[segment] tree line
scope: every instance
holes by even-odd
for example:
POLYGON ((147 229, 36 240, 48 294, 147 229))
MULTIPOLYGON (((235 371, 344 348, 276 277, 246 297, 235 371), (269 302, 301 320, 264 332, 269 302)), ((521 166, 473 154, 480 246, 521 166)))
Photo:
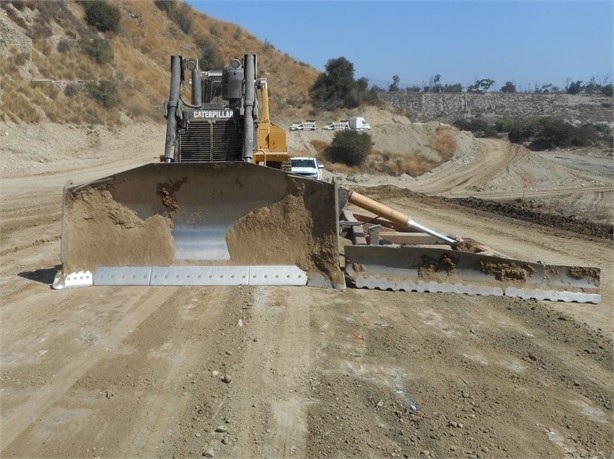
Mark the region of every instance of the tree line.
MULTIPOLYGON (((461 83, 447 84, 441 84, 441 74, 436 74, 431 80, 429 84, 421 86, 417 85, 408 86, 403 89, 399 86, 400 80, 399 75, 393 75, 391 84, 389 85, 388 92, 429 93, 460 93, 464 90, 468 93, 487 93, 491 88, 495 88, 495 80, 487 78, 477 80, 474 84, 469 85, 465 88, 461 83)), ((608 83, 609 76, 605 76, 600 83, 594 76, 587 82, 580 80, 567 79, 564 89, 550 84, 541 84, 535 83, 532 88, 528 88, 523 92, 527 93, 544 94, 552 93, 557 94, 563 93, 572 94, 599 94, 610 96, 614 95, 614 87, 612 83, 608 83)), ((499 92, 512 94, 519 92, 515 84, 511 81, 507 81, 504 85, 499 88, 499 92)), ((385 90, 377 88, 381 91, 385 90)))

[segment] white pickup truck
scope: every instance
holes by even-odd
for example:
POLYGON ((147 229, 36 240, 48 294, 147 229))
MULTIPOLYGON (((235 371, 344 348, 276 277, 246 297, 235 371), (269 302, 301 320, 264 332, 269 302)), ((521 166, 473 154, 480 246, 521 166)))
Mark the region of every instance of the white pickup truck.
POLYGON ((322 180, 323 176, 322 170, 323 172, 324 166, 314 157, 292 157, 291 160, 291 173, 302 176, 319 180, 322 180))

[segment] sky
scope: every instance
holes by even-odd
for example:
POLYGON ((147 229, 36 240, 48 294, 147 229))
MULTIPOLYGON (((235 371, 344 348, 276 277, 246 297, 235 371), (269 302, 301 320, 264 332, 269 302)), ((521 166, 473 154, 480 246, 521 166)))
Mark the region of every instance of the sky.
POLYGON ((586 82, 593 76, 598 83, 611 83, 614 78, 614 0, 519 0, 513 1, 491 0, 474 1, 414 0, 381 1, 369 0, 187 0, 193 7, 211 17, 241 26, 259 39, 268 42, 280 51, 323 72, 329 60, 344 57, 354 65, 356 79, 364 77, 371 83, 386 89, 392 82, 393 75, 399 75, 399 88, 428 85, 438 73, 442 84, 460 83, 465 87, 482 78, 494 79, 497 90, 508 81, 513 82, 518 90, 529 90, 549 84, 563 88, 571 81, 581 80, 586 82))

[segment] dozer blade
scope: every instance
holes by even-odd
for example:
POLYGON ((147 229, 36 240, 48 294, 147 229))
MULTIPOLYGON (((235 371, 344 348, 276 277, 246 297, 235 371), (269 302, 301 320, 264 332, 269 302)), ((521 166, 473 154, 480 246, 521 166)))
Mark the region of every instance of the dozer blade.
POLYGON ((345 287, 343 274, 339 266, 338 239, 337 192, 335 185, 293 176, 282 171, 243 162, 217 163, 159 163, 146 165, 78 186, 67 185, 64 194, 61 251, 62 267, 53 284, 54 288, 88 285, 224 285, 247 284, 272 285, 306 285, 345 287))
POLYGON ((594 268, 546 265, 448 249, 399 246, 354 245, 345 247, 346 272, 358 288, 425 292, 458 293, 472 295, 508 296, 529 299, 599 304, 602 295, 596 293, 600 278, 600 269, 594 268))

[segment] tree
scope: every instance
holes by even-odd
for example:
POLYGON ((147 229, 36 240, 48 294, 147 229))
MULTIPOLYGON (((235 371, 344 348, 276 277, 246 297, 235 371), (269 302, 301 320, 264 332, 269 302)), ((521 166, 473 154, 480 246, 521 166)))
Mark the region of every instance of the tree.
POLYGON ((356 82, 356 86, 359 91, 366 91, 368 88, 368 79, 364 77, 360 77, 356 82))
POLYGON ((491 79, 483 79, 479 80, 476 80, 476 84, 468 86, 467 90, 468 92, 481 93, 487 92, 490 87, 494 85, 495 81, 491 79))
POLYGON ((389 87, 389 92, 395 92, 399 91, 399 87, 400 77, 397 75, 393 75, 393 82, 389 87))
POLYGON ((547 94, 553 91, 553 85, 550 83, 541 85, 539 88, 537 83, 536 82, 534 92, 540 94, 547 94))
POLYGON ((566 91, 569 94, 578 94, 581 92, 582 88, 582 81, 578 80, 579 81, 572 82, 567 86, 566 91))
POLYGON ((444 86, 440 83, 441 79, 441 75, 440 74, 436 74, 434 78, 432 80, 431 91, 435 93, 439 93, 444 91, 444 86))
POLYGON ((355 81, 354 76, 354 65, 344 57, 328 60, 325 72, 319 75, 314 84, 310 90, 313 105, 321 109, 332 110, 339 108, 355 108, 365 101, 373 102, 377 102, 377 95, 375 91, 367 91, 368 81, 365 77, 355 81))
POLYGON ((461 93, 463 88, 461 84, 459 83, 455 83, 457 84, 450 85, 446 84, 443 89, 443 92, 450 93, 461 93))
POLYGON ((589 81, 584 87, 584 92, 588 94, 602 93, 603 87, 601 84, 597 83, 596 79, 593 75, 589 81))
POLYGON ((505 84, 500 90, 505 93, 515 93, 517 92, 516 87, 513 82, 509 81, 505 83, 505 84))

